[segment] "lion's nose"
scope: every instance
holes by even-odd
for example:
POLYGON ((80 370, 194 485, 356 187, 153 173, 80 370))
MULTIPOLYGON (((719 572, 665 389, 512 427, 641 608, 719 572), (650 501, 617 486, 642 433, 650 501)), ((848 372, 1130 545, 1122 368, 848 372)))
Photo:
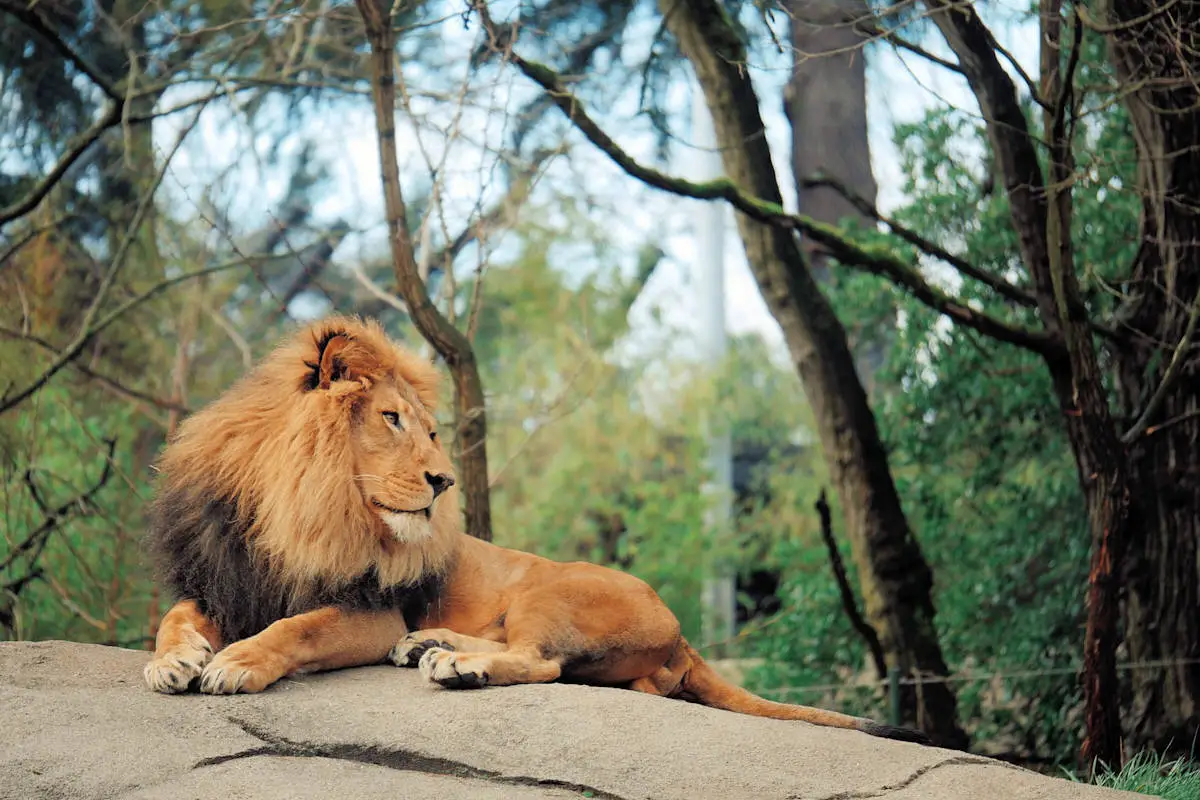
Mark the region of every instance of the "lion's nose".
POLYGON ((455 480, 451 475, 444 473, 437 473, 437 474, 426 472, 425 478, 432 488, 435 498, 455 484, 455 480))

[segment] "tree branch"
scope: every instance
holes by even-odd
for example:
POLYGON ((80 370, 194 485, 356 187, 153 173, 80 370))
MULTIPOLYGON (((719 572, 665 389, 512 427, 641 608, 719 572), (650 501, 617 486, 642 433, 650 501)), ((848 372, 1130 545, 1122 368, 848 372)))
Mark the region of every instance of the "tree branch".
MULTIPOLYGON (((172 410, 187 414, 191 411, 185 406, 130 387, 111 377, 92 369, 76 360, 71 360, 71 366, 83 375, 107 386, 119 394, 129 398, 145 402, 166 411, 172 410)), ((60 355, 58 349, 48 341, 39 337, 4 327, 0 327, 0 336, 28 342, 56 356, 60 355)))
POLYGON ((186 273, 161 281, 121 304, 90 326, 84 327, 76 337, 30 385, 13 395, 6 396, 0 403, 0 414, 12 409, 37 391, 65 366, 74 359, 93 338, 127 313, 168 288, 193 279, 249 265, 253 259, 240 259, 186 273))
MULTIPOLYGON (((508 224, 516 217, 519 209, 528 196, 536 173, 542 159, 536 157, 528 169, 522 169, 514 180, 510 183, 506 194, 491 207, 473 221, 468 223, 455 237, 427 259, 428 263, 448 271, 453 269, 453 263, 466 247, 498 227, 508 224)), ((407 315, 407 310, 396 299, 358 270, 354 276, 376 300, 361 306, 360 312, 368 316, 380 314, 388 307, 407 315)))
POLYGON ((1121 436, 1121 444, 1130 445, 1150 429, 1150 422, 1158 412, 1170 389, 1179 375, 1187 360, 1188 352, 1200 318, 1200 289, 1193 300, 1184 332, 1176 346, 1166 369, 1157 387, 1133 426, 1121 436))
POLYGON ((59 161, 34 187, 24 198, 0 210, 0 226, 33 210, 57 184, 66 172, 107 130, 120 124, 124 106, 123 101, 112 103, 100 119, 73 142, 59 161))
POLYGON ((1056 338, 1060 329, 1049 273, 1049 259, 1046 228, 1047 216, 1046 183, 1026 118, 1020 106, 1015 85, 997 57, 994 38, 978 16, 973 6, 958 3, 953 0, 929 0, 933 20, 956 55, 981 110, 1000 174, 1003 180, 1023 261, 1033 280, 1038 307, 1048 332, 1056 338))
POLYGON ((36 547, 56 529, 68 520, 73 510, 86 508, 96 493, 100 491, 108 481, 111 475, 113 458, 116 445, 116 439, 106 439, 108 447, 102 472, 98 479, 89 489, 66 502, 52 509, 46 508, 38 495, 34 493, 35 502, 44 510, 45 518, 43 522, 11 550, 7 556, 0 564, 0 573, 9 568, 23 555, 36 547))
POLYGON ((174 156, 188 135, 194 128, 207 101, 200 106, 190 124, 181 132, 150 185, 140 199, 133 215, 89 306, 84 313, 79 332, 74 340, 33 383, 13 396, 5 395, 0 401, 0 414, 16 406, 37 391, 81 351, 100 329, 91 327, 108 292, 121 269, 143 220, 174 156))
POLYGON ((962 69, 958 64, 938 56, 898 35, 897 31, 887 29, 874 14, 867 16, 856 16, 845 20, 860 33, 873 40, 880 40, 888 42, 894 46, 908 51, 920 57, 958 74, 962 74, 962 69))
POLYGON ((879 212, 875 206, 837 179, 825 175, 802 180, 803 188, 829 187, 849 202, 864 215, 886 225, 894 234, 928 255, 932 256, 955 268, 958 272, 987 286, 1017 305, 1036 309, 1035 298, 1002 278, 991 274, 975 266, 961 257, 957 256, 879 212))
POLYGON ((844 610, 851 624, 863 639, 868 648, 879 679, 886 679, 888 672, 885 655, 876 631, 862 616, 852 589, 849 583, 845 568, 833 534, 831 514, 824 488, 814 506, 819 515, 821 535, 827 549, 844 610))
MULTIPOLYGON (((629 175, 652 187, 681 196, 705 200, 725 200, 738 210, 757 221, 798 231, 824 246, 844 265, 887 278, 930 307, 958 322, 993 338, 1040 353, 1047 352, 1054 344, 1047 335, 1007 323, 970 308, 964 303, 928 283, 916 268, 879 246, 865 247, 850 240, 836 227, 821 223, 805 215, 788 213, 782 206, 747 195, 728 179, 697 183, 669 175, 643 165, 627 154, 588 114, 581 103, 563 84, 557 73, 544 65, 526 60, 510 50, 507 57, 525 75, 543 88, 554 102, 583 135, 629 175)), ((477 3, 476 7, 490 30, 491 22, 484 3, 477 3)))
POLYGON ((42 16, 38 11, 38 3, 9 0, 0 0, 0 10, 8 13, 37 33, 84 74, 112 100, 119 104, 124 104, 124 97, 106 76, 85 57, 74 49, 42 16))
POLYGON ((70 168, 107 130, 123 125, 140 125, 198 106, 203 107, 222 94, 232 95, 251 87, 223 87, 205 96, 184 101, 163 110, 125 115, 126 106, 122 97, 122 103, 112 103, 98 121, 81 135, 77 137, 53 168, 30 191, 24 198, 0 210, 0 226, 29 213, 49 194, 70 168))
POLYGON ((446 362, 451 371, 455 387, 456 444, 460 455, 461 481, 466 500, 466 528, 470 535, 486 540, 492 538, 486 450, 486 412, 481 380, 471 343, 434 305, 420 276, 406 222, 406 210, 400 184, 396 142, 395 114, 394 37, 387 0, 355 0, 364 24, 371 51, 372 91, 389 237, 397 286, 419 331, 446 362))

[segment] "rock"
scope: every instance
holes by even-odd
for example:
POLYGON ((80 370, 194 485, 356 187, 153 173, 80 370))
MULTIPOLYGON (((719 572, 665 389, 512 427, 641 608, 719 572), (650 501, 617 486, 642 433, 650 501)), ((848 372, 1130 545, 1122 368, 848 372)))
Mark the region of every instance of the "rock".
POLYGON ((380 666, 284 680, 263 694, 215 697, 197 694, 169 696, 152 693, 141 683, 145 652, 62 642, 0 643, 0 798, 328 798, 468 797, 480 800, 579 798, 698 800, 705 798, 895 798, 1071 799, 1137 796, 1070 783, 974 756, 791 722, 760 719, 625 691, 559 684, 450 691, 423 683, 415 671, 380 666))

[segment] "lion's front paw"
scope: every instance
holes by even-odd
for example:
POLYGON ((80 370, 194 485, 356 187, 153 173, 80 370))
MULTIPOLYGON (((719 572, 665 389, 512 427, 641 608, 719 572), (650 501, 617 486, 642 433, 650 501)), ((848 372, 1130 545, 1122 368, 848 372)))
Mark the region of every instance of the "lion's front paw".
POLYGON ((231 646, 220 652, 202 672, 200 682, 200 691, 210 694, 259 693, 286 674, 279 665, 279 659, 273 655, 265 652, 253 641, 247 640, 231 646))
POLYGON ((455 648, 447 643, 415 634, 409 634, 392 648, 388 656, 389 661, 399 667, 417 667, 423 656, 432 648, 439 648, 451 652, 455 648))
POLYGON ((419 673, 427 680, 437 683, 446 688, 461 689, 481 688, 488 685, 489 676, 485 670, 460 663, 460 655, 440 647, 432 647, 419 659, 419 673))
POLYGON ((154 657, 144 668, 144 677, 148 687, 157 692, 173 694, 187 691, 193 680, 200 676, 205 666, 213 657, 212 647, 204 637, 197 633, 192 633, 181 643, 154 657))

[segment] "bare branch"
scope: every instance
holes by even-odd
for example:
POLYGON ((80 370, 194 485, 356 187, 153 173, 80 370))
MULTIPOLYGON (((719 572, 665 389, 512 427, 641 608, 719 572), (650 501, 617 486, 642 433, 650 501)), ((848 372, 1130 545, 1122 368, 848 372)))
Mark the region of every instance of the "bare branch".
MULTIPOLYGON (((511 50, 507 56, 523 73, 541 87, 581 133, 629 175, 652 187, 681 196, 706 200, 724 199, 738 210, 757 221, 799 231, 826 248, 844 265, 887 278, 933 309, 990 337, 1040 353, 1046 352, 1054 344, 1047 335, 1001 321, 972 308, 928 283, 916 268, 880 247, 866 248, 850 240, 839 229, 819 222, 805 215, 789 213, 780 205, 749 196, 728 179, 696 183, 663 173, 640 163, 625 152, 588 114, 581 103, 563 84, 557 73, 544 65, 529 61, 511 50)), ((491 21, 482 2, 477 6, 487 26, 491 21)))
POLYGON ((107 130, 120 124, 124 103, 112 103, 101 118, 70 145, 57 163, 24 198, 0 210, 0 226, 33 210, 57 184, 66 172, 107 130))
POLYGON ((997 57, 994 38, 973 7, 950 0, 929 0, 933 20, 956 55, 983 115, 999 172, 1003 180, 1023 261, 1032 276, 1041 317, 1051 335, 1057 334, 1059 325, 1049 273, 1049 259, 1046 228, 1047 210, 1044 176, 1028 123, 1019 103, 1015 85, 997 57))
POLYGON ((73 141, 53 168, 29 192, 24 198, 0 210, 0 227, 32 211, 55 187, 67 171, 106 131, 121 125, 139 125, 193 108, 205 106, 217 97, 236 94, 249 87, 235 87, 222 87, 204 96, 181 102, 173 106, 156 111, 126 115, 124 103, 113 103, 95 124, 73 141))
POLYGON ((0 414, 14 408, 42 387, 69 362, 73 360, 94 337, 130 311, 167 289, 190 280, 249 265, 247 258, 234 261, 216 265, 162 280, 136 296, 130 298, 93 324, 83 329, 67 347, 61 350, 50 366, 28 386, 15 394, 0 400, 0 414))
POLYGON ((36 548, 40 553, 40 547, 50 534, 70 518, 76 510, 86 510, 93 498, 107 483, 111 475, 116 443, 116 439, 107 439, 108 448, 101 474, 97 480, 90 488, 68 501, 52 509, 45 508, 40 498, 35 493, 35 499, 45 511, 45 520, 14 547, 0 564, 0 573, 9 568, 24 554, 36 548))
POLYGON ((826 496, 826 492, 823 488, 814 506, 819 515, 821 536, 826 546, 834 576, 841 597, 843 608, 851 624, 863 639, 868 648, 879 679, 886 679, 888 672, 885 654, 876 631, 863 617, 849 582, 842 559, 833 534, 831 512, 826 496))
MULTIPOLYGON (((1193 300, 1184 332, 1173 352, 1167 367, 1157 387, 1133 426, 1121 436, 1121 442, 1126 445, 1130 445, 1150 429, 1150 422, 1160 409, 1169 391, 1185 365, 1200 316, 1200 289, 1193 300)), ((1165 424, 1157 427, 1165 427, 1165 424)))
POLYGON ((108 268, 102 278, 90 305, 85 312, 75 339, 34 382, 13 396, 5 395, 0 401, 0 414, 16 406, 37 391, 81 351, 100 329, 92 326, 108 292, 124 264, 125 259, 147 212, 153 202, 154 196, 175 154, 198 121, 205 105, 201 105, 190 124, 180 133, 151 184, 143 194, 108 268))
POLYGON ((349 268, 353 276, 365 289, 382 303, 407 316, 408 312, 407 307, 398 299, 380 287, 365 274, 360 265, 355 264, 349 268))
MULTIPOLYGON (((83 375, 107 386, 115 392, 128 398, 145 402, 164 410, 175 410, 184 413, 190 413, 187 407, 128 386, 116 379, 95 370, 77 360, 71 360, 70 365, 83 375)), ((4 327, 0 327, 0 336, 28 342, 55 356, 60 355, 59 351, 53 344, 39 337, 4 327)))

